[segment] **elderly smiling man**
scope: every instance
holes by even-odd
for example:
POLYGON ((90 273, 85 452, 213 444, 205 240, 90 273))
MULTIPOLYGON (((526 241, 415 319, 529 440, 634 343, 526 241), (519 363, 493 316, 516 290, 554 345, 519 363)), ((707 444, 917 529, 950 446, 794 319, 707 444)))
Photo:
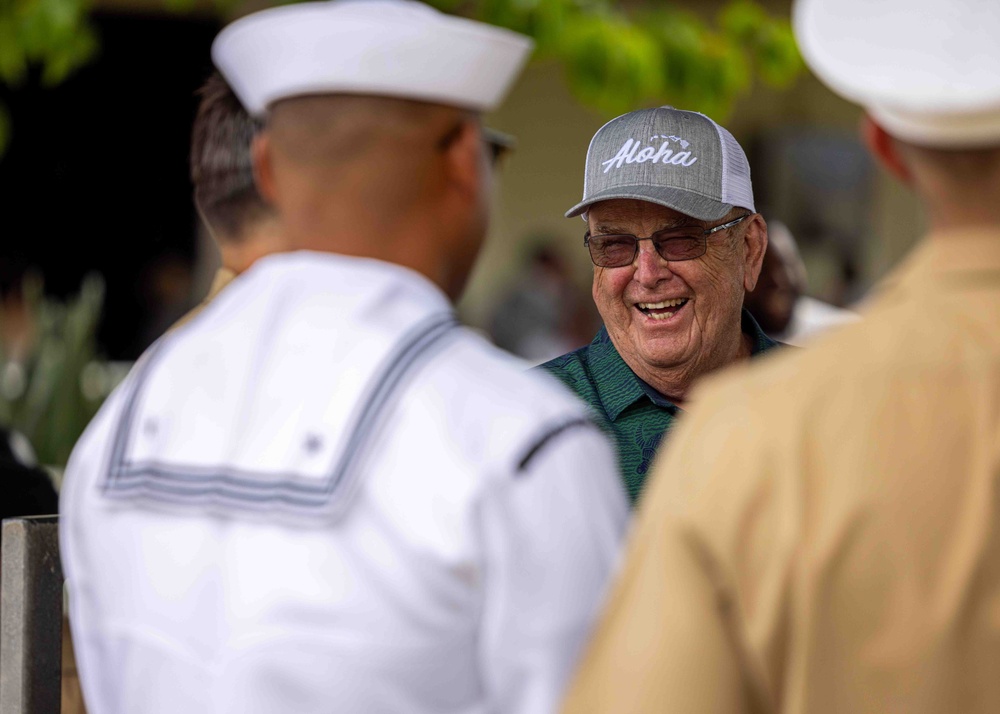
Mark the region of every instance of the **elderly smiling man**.
POLYGON ((755 211, 748 163, 741 147, 727 130, 702 114, 662 107, 632 112, 612 120, 596 133, 587 152, 583 200, 566 213, 568 218, 582 214, 589 224, 584 240, 594 264, 593 296, 605 325, 589 345, 541 365, 590 404, 599 423, 614 437, 625 484, 633 501, 639 496, 649 464, 665 432, 671 427, 693 383, 704 374, 776 347, 743 308, 744 294, 756 285, 767 243, 766 223, 755 211))

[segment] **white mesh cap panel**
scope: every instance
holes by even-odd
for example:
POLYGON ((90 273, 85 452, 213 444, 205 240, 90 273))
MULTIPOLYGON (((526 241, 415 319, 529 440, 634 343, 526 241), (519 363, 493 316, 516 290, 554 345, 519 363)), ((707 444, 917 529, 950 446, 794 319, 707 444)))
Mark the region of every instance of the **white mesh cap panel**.
POLYGON ((751 178, 749 165, 745 154, 740 145, 728 130, 716 123, 715 125, 721 139, 723 159, 722 190, 722 200, 726 203, 748 209, 755 212, 751 178))

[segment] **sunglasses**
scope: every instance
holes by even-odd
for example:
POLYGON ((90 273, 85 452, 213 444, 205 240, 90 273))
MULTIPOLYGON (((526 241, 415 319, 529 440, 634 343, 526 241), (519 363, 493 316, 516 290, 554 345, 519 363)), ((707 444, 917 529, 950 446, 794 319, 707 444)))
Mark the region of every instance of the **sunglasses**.
POLYGON ((708 236, 735 226, 753 214, 746 214, 738 218, 710 229, 704 229, 699 226, 688 226, 661 230, 644 239, 630 234, 591 235, 588 230, 584 237, 584 245, 588 247, 592 261, 596 266, 605 268, 624 267, 633 263, 638 253, 638 243, 643 240, 650 240, 659 256, 668 261, 684 261, 698 258, 706 254, 708 236))
MULTIPOLYGON (((486 146, 491 166, 496 167, 501 161, 515 146, 516 140, 511 136, 487 127, 481 127, 481 135, 486 146)), ((465 122, 461 121, 451 128, 438 142, 438 148, 445 151, 460 135, 465 122)))

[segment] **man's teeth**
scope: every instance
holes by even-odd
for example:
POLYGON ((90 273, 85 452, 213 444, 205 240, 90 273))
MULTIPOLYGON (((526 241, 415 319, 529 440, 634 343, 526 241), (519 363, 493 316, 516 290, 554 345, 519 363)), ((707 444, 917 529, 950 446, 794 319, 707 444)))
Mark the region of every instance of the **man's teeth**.
POLYGON ((686 302, 687 299, 682 298, 680 299, 676 299, 668 300, 656 303, 638 303, 638 307, 643 310, 656 309, 662 309, 672 307, 679 306, 686 302))
POLYGON ((655 303, 637 303, 637 307, 642 311, 644 315, 657 320, 663 320, 672 317, 680 307, 684 305, 688 300, 684 298, 672 299, 655 303), (671 310, 668 308, 676 308, 671 310))

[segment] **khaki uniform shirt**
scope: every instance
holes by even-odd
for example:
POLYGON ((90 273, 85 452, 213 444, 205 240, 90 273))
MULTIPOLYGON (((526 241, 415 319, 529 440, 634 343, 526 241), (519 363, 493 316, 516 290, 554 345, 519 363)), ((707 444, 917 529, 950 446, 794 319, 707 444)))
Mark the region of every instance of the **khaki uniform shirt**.
POLYGON ((917 251, 860 322, 842 328, 805 350, 764 358, 758 367, 708 380, 653 471, 622 575, 566 703, 566 712, 780 712, 790 714, 837 712, 1000 712, 1000 260, 1000 230, 931 237, 917 251))

